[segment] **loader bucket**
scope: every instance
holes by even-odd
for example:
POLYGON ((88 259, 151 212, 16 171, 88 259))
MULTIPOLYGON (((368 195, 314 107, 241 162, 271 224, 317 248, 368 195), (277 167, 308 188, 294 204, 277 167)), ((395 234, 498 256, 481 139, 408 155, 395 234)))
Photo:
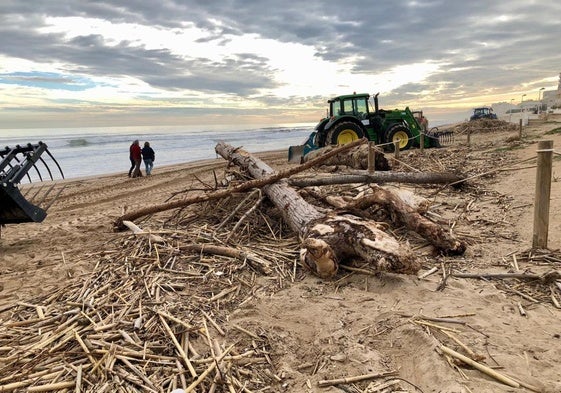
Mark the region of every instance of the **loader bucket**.
POLYGON ((319 148, 315 142, 316 133, 314 130, 301 145, 290 146, 288 152, 288 162, 300 164, 304 162, 304 156, 310 152, 319 148))
POLYGON ((288 152, 288 162, 290 163, 294 163, 299 164, 302 162, 304 149, 304 145, 297 145, 293 146, 290 146, 288 152))
POLYGON ((430 131, 425 134, 429 139, 429 145, 432 147, 441 147, 451 145, 454 141, 454 132, 449 130, 445 130, 439 131, 437 127, 433 127, 430 131))
MULTIPOLYGON (((54 162, 60 171, 60 175, 64 178, 61 168, 48 150, 46 144, 40 142, 36 144, 29 144, 25 146, 7 147, 0 151, 0 225, 7 224, 31 222, 42 222, 45 218, 48 207, 44 208, 36 205, 34 199, 40 199, 39 204, 45 202, 54 185, 40 196, 41 188, 33 195, 32 200, 28 200, 21 192, 18 186, 22 179, 26 178, 31 182, 35 179, 42 181, 46 171, 51 180, 54 180, 52 172, 47 163, 41 156, 44 152, 54 162), (30 169, 34 170, 30 176, 30 169)), ((49 201, 49 207, 58 195, 49 201)))

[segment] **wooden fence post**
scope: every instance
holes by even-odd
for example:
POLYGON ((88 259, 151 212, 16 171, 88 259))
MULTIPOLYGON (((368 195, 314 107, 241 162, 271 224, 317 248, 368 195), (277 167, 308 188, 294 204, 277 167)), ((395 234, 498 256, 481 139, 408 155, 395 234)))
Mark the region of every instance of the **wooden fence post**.
POLYGON ((375 148, 374 150, 375 143, 371 141, 369 142, 368 143, 368 173, 371 174, 375 172, 375 148))
POLYGON ((538 142, 537 159, 537 168, 535 194, 534 211, 533 246, 535 248, 546 249, 547 247, 549 220, 549 214, 551 187, 553 147, 553 140, 547 140, 538 142))
POLYGON ((519 139, 522 139, 522 134, 523 124, 523 120, 522 117, 519 121, 519 139))
POLYGON ((395 159, 399 159, 400 154, 400 150, 399 143, 400 145, 400 141, 398 138, 398 140, 394 142, 394 155, 395 159))

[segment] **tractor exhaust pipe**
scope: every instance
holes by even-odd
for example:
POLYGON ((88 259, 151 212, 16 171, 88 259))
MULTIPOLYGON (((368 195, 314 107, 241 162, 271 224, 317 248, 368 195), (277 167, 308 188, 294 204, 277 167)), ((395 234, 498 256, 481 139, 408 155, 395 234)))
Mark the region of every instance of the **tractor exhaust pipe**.
POLYGON ((379 108, 378 95, 380 94, 379 92, 377 93, 373 96, 374 100, 375 109, 375 113, 378 113, 379 112, 379 108))

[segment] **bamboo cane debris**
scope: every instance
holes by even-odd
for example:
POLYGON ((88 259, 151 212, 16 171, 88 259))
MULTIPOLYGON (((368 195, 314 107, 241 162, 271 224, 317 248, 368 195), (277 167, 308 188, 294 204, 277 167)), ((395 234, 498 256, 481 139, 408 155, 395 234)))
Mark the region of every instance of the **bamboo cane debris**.
MULTIPOLYGON (((550 303, 557 307, 555 302, 557 299, 552 295, 551 288, 551 284, 556 284, 561 275, 560 269, 548 270, 543 273, 539 274, 528 271, 524 272, 520 271, 512 273, 492 272, 471 273, 457 272, 452 272, 452 277, 461 278, 476 278, 488 280, 495 280, 499 283, 498 287, 508 293, 511 293, 521 297, 533 303, 550 303)), ((528 261, 532 258, 517 257, 517 264, 524 260, 528 261)))
POLYGON ((384 378, 389 376, 393 376, 397 375, 397 371, 394 370, 390 371, 377 373, 373 373, 355 376, 343 378, 334 379, 330 380, 322 380, 318 381, 318 387, 324 387, 342 384, 346 384, 354 382, 362 381, 379 378, 384 378))
MULTIPOLYGON (((485 359, 485 356, 478 354, 474 351, 451 332, 451 329, 438 325, 428 323, 422 320, 441 321, 439 322, 458 324, 463 325, 467 327, 471 327, 468 323, 463 321, 446 317, 429 317, 421 315, 413 316, 411 321, 417 324, 426 326, 430 328, 432 333, 437 333, 441 334, 447 338, 452 340, 453 343, 461 347, 464 352, 468 354, 468 356, 459 353, 445 345, 442 341, 438 339, 436 334, 433 336, 437 344, 436 347, 440 352, 446 356, 448 363, 467 379, 463 372, 457 365, 452 363, 451 360, 453 358, 473 367, 499 381, 509 386, 516 387, 524 387, 537 392, 541 390, 517 378, 501 374, 492 369, 492 368, 480 363, 485 359)), ((487 337, 484 333, 479 332, 487 337)))
POLYGON ((467 364, 490 376, 495 379, 509 386, 517 388, 520 387, 520 384, 512 379, 501 374, 488 367, 473 360, 443 345, 442 344, 439 348, 442 352, 467 364))
MULTIPOLYGON (((5 308, 0 315, 3 325, 0 341, 0 392, 25 389, 29 391, 72 390, 80 389, 84 392, 115 391, 171 391, 172 387, 209 390, 214 382, 214 373, 206 372, 220 358, 229 391, 257 391, 281 382, 268 357, 268 338, 249 334, 222 322, 229 306, 239 303, 257 290, 276 290, 279 280, 270 281, 271 288, 256 287, 254 273, 246 259, 214 254, 204 260, 198 251, 183 247, 184 243, 170 234, 170 239, 155 251, 155 244, 145 237, 116 239, 115 249, 120 251, 98 261, 89 277, 68 280, 66 289, 5 308), (229 348, 214 357, 208 356, 219 347, 215 342, 212 352, 207 343, 207 330, 203 327, 201 316, 221 335, 229 348), (252 347, 251 341, 258 339, 261 344, 246 352, 242 349, 252 347), (166 269, 169 260, 174 260, 173 270, 166 269), (254 378, 257 374, 277 377, 254 378)), ((292 270, 296 251, 291 254, 286 249, 295 249, 296 239, 280 243, 291 245, 283 251, 250 250, 251 255, 273 264, 270 273, 276 274, 285 269, 292 270)))

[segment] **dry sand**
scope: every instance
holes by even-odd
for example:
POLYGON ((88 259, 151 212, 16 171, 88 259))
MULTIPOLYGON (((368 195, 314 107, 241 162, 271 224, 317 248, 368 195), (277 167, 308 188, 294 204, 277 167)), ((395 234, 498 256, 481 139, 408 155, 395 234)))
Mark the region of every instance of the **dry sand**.
MULTIPOLYGON (((224 336, 209 328, 224 347, 239 341, 239 332, 233 325, 242 326, 267 338, 268 367, 277 376, 263 382, 264 376, 238 374, 247 381, 246 391, 295 392, 363 392, 368 391, 443 392, 514 392, 531 390, 510 387, 473 368, 446 358, 437 348, 442 344, 466 355, 466 350, 448 335, 454 336, 477 355, 480 363, 545 392, 561 392, 561 311, 552 304, 551 294, 561 301, 561 285, 531 283, 515 280, 485 280, 448 277, 445 287, 440 290, 443 269, 473 273, 492 272, 519 272, 540 274, 561 268, 561 181, 561 161, 556 154, 554 161, 548 250, 531 252, 536 161, 518 162, 536 156, 537 140, 552 139, 557 150, 561 144, 561 133, 544 135, 547 131, 561 127, 561 123, 548 122, 525 127, 523 141, 513 141, 516 131, 476 132, 471 137, 471 147, 467 148, 465 134, 458 135, 453 145, 443 149, 427 150, 423 157, 418 151, 402 152, 402 162, 434 170, 459 170, 472 175, 478 174, 463 191, 445 189, 433 196, 432 217, 470 244, 462 257, 444 257, 436 255, 421 241, 401 230, 395 232, 405 241, 410 241, 423 262, 422 274, 435 266, 439 271, 424 278, 391 274, 372 275, 342 270, 334 281, 319 280, 296 265, 294 279, 267 278, 253 271, 254 291, 244 302, 236 300, 212 310, 224 330, 224 336), (318 388, 318 381, 382 372, 397 369, 399 379, 386 390, 372 390, 378 379, 318 388), (461 323, 436 322, 420 317, 447 318, 461 323), (506 170, 480 175, 495 169, 506 170)), ((130 180, 125 174, 61 181, 65 188, 43 223, 12 225, 2 228, 0 243, 0 386, 27 379, 25 372, 19 374, 10 355, 18 351, 18 335, 41 335, 41 331, 29 330, 10 324, 29 317, 21 313, 22 305, 39 305, 52 294, 87 280, 98 263, 118 252, 117 245, 134 237, 128 233, 115 233, 112 228, 113 221, 124 212, 164 201, 173 193, 206 184, 213 185, 216 177, 221 180, 226 164, 223 159, 217 159, 168 167, 155 167, 153 176, 130 180)), ((285 151, 260 154, 261 158, 275 169, 287 167, 285 151)), ((157 216, 141 222, 142 228, 161 229, 163 220, 157 216)), ((438 188, 426 186, 415 189, 422 195, 433 195, 438 188)), ((60 309, 61 304, 42 304, 45 315, 60 309)), ((290 258, 296 261, 297 249, 287 249, 290 258)), ((88 391, 96 391, 100 386, 92 385, 88 391)), ((171 344, 170 355, 178 357, 171 344)), ((66 379, 77 371, 69 369, 66 379)), ((229 391, 224 384, 217 391, 229 391)))

